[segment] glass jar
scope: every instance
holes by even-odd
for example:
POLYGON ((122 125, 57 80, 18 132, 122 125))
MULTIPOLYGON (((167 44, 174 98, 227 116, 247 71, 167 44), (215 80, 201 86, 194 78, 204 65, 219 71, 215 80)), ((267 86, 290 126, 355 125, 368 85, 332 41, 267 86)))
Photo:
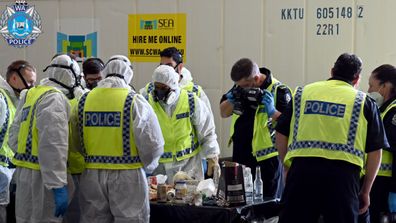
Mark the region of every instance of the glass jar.
POLYGON ((182 202, 183 202, 187 194, 187 186, 185 181, 177 181, 175 187, 175 193, 176 193, 175 197, 177 201, 182 202))

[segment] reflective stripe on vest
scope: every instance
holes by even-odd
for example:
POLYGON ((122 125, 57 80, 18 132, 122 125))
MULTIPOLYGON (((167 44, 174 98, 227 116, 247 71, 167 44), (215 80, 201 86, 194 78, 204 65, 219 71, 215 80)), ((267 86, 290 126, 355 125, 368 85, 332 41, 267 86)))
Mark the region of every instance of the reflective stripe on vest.
MULTIPOLYGON (((191 139, 192 148, 188 148, 181 151, 176 152, 176 158, 180 158, 184 156, 192 153, 197 149, 199 148, 199 144, 198 142, 196 143, 194 142, 194 138, 192 134, 190 135, 192 140, 191 139)), ((161 156, 162 159, 166 159, 173 158, 172 153, 173 152, 164 152, 161 156)))
POLYGON ((0 134, 0 165, 7 167, 10 163, 13 157, 14 157, 14 153, 8 144, 9 134, 9 129, 13 121, 16 110, 15 106, 14 106, 13 102, 5 90, 0 88, 0 93, 2 96, 5 102, 5 118, 3 126, 1 127, 0 134))
POLYGON ((154 85, 153 82, 151 82, 147 84, 146 87, 146 93, 145 98, 148 102, 149 99, 149 96, 154 89, 154 85))
POLYGON ((381 163, 380 168, 380 170, 385 171, 392 171, 392 164, 387 164, 381 163))
MULTIPOLYGON (((123 156, 94 156, 85 154, 85 162, 90 163, 116 164, 129 164, 140 163, 141 161, 139 156, 131 156, 130 140, 130 123, 131 117, 130 113, 131 107, 133 101, 134 93, 130 92, 127 96, 124 104, 123 115, 122 133, 123 145, 123 156)), ((84 138, 83 127, 84 118, 83 120, 84 108, 85 102, 89 93, 89 92, 82 96, 79 102, 78 107, 78 111, 79 127, 81 146, 85 152, 84 138)))
MULTIPOLYGON (((4 144, 6 134, 8 129, 9 124, 10 114, 9 108, 6 96, 3 91, 0 91, 1 94, 3 95, 6 107, 6 116, 5 121, 2 126, 1 128, 0 135, 0 149, 4 149, 3 146, 3 142, 4 144)), ((0 162, 8 164, 10 162, 9 158, 2 154, 0 154, 0 162)))
POLYGON ((295 95, 295 102, 294 106, 295 120, 293 131, 292 142, 289 147, 289 150, 307 149, 314 148, 318 148, 331 151, 342 151, 351 154, 360 158, 363 160, 364 158, 364 152, 355 148, 354 147, 358 123, 361 110, 362 104, 364 98, 364 94, 362 92, 358 91, 354 102, 350 124, 348 133, 347 142, 346 144, 334 143, 325 142, 317 141, 297 141, 298 125, 300 116, 300 112, 301 98, 303 89, 299 86, 295 95))
POLYGON ((193 86, 192 92, 196 94, 197 96, 199 91, 199 86, 195 84, 193 86))
MULTIPOLYGON (((67 165, 68 172, 72 174, 81 174, 85 168, 84 156, 74 148, 72 146, 72 129, 69 121, 69 147, 67 165)), ((73 111, 78 105, 78 101, 75 97, 74 99, 69 99, 69 102, 71 107, 71 111, 73 111)))
MULTIPOLYGON (((382 157, 380 166, 379 171, 377 175, 379 176, 392 177, 392 171, 393 157, 393 153, 383 149, 382 152, 382 157)), ((384 112, 381 113, 381 118, 383 121, 386 115, 392 108, 396 108, 396 100, 395 100, 386 108, 384 112)))
MULTIPOLYGON (((278 151, 277 150, 274 145, 275 145, 275 128, 274 128, 272 119, 268 119, 267 121, 267 125, 270 135, 273 146, 269 148, 263 148, 256 151, 256 154, 253 154, 256 156, 256 160, 259 161, 263 160, 266 158, 271 158, 269 157, 264 157, 267 156, 270 154, 275 153, 270 157, 276 156, 278 151)), ((270 91, 274 98, 275 103, 276 101, 276 89, 283 83, 279 82, 276 82, 272 84, 271 91, 270 91)), ((260 108, 260 111, 257 112, 265 112, 264 108, 260 108)), ((273 81, 277 81, 274 79, 273 77, 273 81)))
MULTIPOLYGON (((180 151, 176 151, 176 152, 175 156, 177 160, 182 160, 184 156, 186 156, 195 152, 198 151, 200 147, 198 141, 196 143, 196 136, 192 133, 190 133, 189 138, 190 136, 191 144, 190 142, 191 147, 190 148, 186 148, 180 151)), ((195 112, 195 103, 194 94, 186 91, 183 91, 187 93, 189 110, 189 115, 190 121, 192 124, 192 119, 193 115, 195 112)), ((171 162, 173 157, 173 153, 171 152, 164 152, 161 157, 161 162, 171 162)), ((180 102, 178 103, 182 103, 184 102, 180 102)), ((156 111, 155 108, 154 111, 156 111)))
MULTIPOLYGON (((234 132, 234 128, 236 121, 239 117, 240 116, 233 113, 230 127, 230 134, 227 146, 229 147, 231 145, 232 141, 232 137, 234 132)), ((271 92, 274 98, 274 102, 276 107, 277 97, 276 89, 282 84, 282 83, 272 77, 272 82, 273 80, 272 88, 271 85, 268 87, 271 87, 271 92), (276 81, 278 82, 275 82, 276 81)), ((275 144, 275 134, 271 135, 271 137, 273 144, 275 144)), ((269 130, 272 132, 276 131, 275 130, 272 125, 272 122, 271 125, 269 125, 267 126, 272 129, 269 130)), ((259 152, 258 150, 259 154, 255 154, 260 156, 264 156, 267 154, 263 154, 260 150, 259 152)), ((275 147, 274 149, 276 150, 275 147)))
POLYGON ((193 82, 191 80, 189 83, 183 86, 182 85, 182 89, 187 90, 189 92, 193 93, 199 97, 201 96, 201 87, 193 82))
MULTIPOLYGON (((34 167, 35 169, 39 169, 39 167, 38 156, 33 155, 32 152, 32 140, 33 125, 35 118, 36 111, 37 105, 42 101, 43 97, 50 93, 57 92, 59 92, 58 91, 54 89, 50 89, 41 94, 34 104, 32 109, 31 112, 29 125, 28 129, 28 133, 25 146, 25 153, 15 153, 15 154, 14 158, 18 161, 22 161, 35 164, 34 167)), ((15 165, 20 166, 18 163, 15 165)), ((18 143, 22 143, 24 142, 20 142, 18 143)))

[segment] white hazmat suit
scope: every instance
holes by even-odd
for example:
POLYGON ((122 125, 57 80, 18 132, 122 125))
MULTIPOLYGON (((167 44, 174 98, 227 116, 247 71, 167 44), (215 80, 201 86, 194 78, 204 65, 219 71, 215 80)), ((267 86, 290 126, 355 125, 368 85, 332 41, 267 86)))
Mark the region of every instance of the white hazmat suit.
MULTIPOLYGON (((150 173, 157 167, 159 158, 163 152, 163 148, 164 142, 159 124, 156 116, 148 102, 142 96, 137 94, 134 99, 131 114, 131 129, 133 127, 134 139, 143 168, 122 170, 94 169, 86 169, 81 177, 80 186, 81 223, 108 223, 113 222, 117 223, 128 222, 149 222, 149 203, 148 186, 146 176, 146 172, 150 173)), ((98 84, 97 88, 127 88, 132 91, 129 84, 133 76, 133 72, 130 66, 130 62, 125 56, 118 55, 111 57, 102 72, 103 78, 98 84)), ((78 110, 72 112, 71 124, 72 122, 73 141, 80 143, 80 137, 73 134, 79 132, 78 125, 78 110)))
MULTIPOLYGON (((47 93, 37 105, 36 113, 36 117, 38 137, 38 158, 40 166, 40 171, 22 167, 17 167, 15 177, 17 186, 16 197, 16 218, 18 223, 62 222, 62 218, 54 217, 55 209, 54 195, 52 189, 58 189, 67 186, 68 193, 70 201, 74 189, 71 177, 67 172, 68 140, 68 124, 70 112, 70 107, 68 99, 65 95, 71 94, 71 89, 75 95, 79 90, 74 87, 80 71, 78 64, 67 55, 59 55, 53 59, 45 72, 45 77, 40 83, 40 85, 47 86, 51 86, 62 92, 55 92, 47 93), (58 65, 68 67, 69 69, 58 67, 58 65)), ((22 109, 26 99, 27 91, 23 91, 21 95, 21 101, 17 108, 16 115, 10 131, 9 145, 16 153, 18 148, 18 143, 18 134, 22 116, 22 109)))
MULTIPOLYGON (((10 200, 10 195, 9 186, 15 169, 11 169, 7 167, 0 165, 0 220, 5 220, 6 216, 6 207, 10 200)), ((0 76, 0 88, 4 90, 11 100, 14 106, 17 106, 19 99, 12 88, 4 78, 0 76)), ((6 97, 0 97, 0 125, 2 128, 5 123, 6 125, 7 107, 10 107, 6 103, 6 97)), ((11 122, 14 120, 9 120, 7 121, 11 122)))
MULTIPOLYGON (((196 131, 198 137, 198 141, 202 149, 200 153, 193 157, 178 161, 174 157, 174 161, 170 163, 161 163, 155 172, 155 174, 166 174, 168 177, 168 181, 170 184, 176 172, 180 170, 186 172, 191 176, 198 180, 203 180, 204 176, 202 165, 202 158, 217 159, 220 152, 219 146, 217 140, 217 136, 215 132, 215 127, 213 117, 208 108, 203 101, 196 97, 195 111, 192 115, 192 124, 196 131)), ((158 102, 170 118, 172 116, 179 101, 180 89, 178 84, 179 76, 174 70, 173 68, 167 65, 161 65, 153 72, 153 83, 157 82, 166 85, 172 89, 176 95, 176 98, 173 103, 168 104, 161 101, 158 102)))

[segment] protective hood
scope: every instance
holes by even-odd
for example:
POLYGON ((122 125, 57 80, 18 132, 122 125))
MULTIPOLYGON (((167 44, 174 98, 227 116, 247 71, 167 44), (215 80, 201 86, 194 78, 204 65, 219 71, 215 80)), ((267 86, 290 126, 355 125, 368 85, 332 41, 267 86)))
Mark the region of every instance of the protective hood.
POLYGON ((166 85, 171 88, 170 89, 174 90, 179 89, 178 80, 179 82, 179 75, 171 66, 167 65, 160 65, 155 69, 152 78, 154 83, 155 82, 161 83, 166 85))
POLYGON ((0 88, 4 89, 13 102, 15 106, 18 104, 19 99, 12 88, 5 79, 1 76, 0 77, 0 88))
POLYGON ((74 60, 71 59, 70 56, 66 55, 59 55, 52 60, 50 64, 44 71, 45 76, 49 78, 49 79, 53 79, 65 85, 66 86, 71 88, 76 86, 80 84, 81 74, 80 69, 78 63, 74 60))
POLYGON ((182 78, 179 83, 180 86, 182 87, 190 83, 193 79, 191 73, 187 68, 183 67, 181 71, 182 77, 182 78))
POLYGON ((105 66, 104 70, 102 72, 102 79, 104 79, 110 77, 117 77, 124 80, 126 84, 130 83, 133 77, 133 72, 131 63, 128 58, 122 55, 116 55, 111 57, 105 66))

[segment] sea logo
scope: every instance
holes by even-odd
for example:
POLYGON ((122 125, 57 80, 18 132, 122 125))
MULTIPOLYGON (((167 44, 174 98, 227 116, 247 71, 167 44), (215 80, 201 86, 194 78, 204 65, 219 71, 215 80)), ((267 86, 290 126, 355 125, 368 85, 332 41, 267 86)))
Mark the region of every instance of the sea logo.
POLYGON ((143 30, 154 30, 173 29, 175 26, 175 21, 174 19, 164 18, 159 18, 161 19, 149 20, 140 20, 140 29, 143 30))
POLYGON ((29 46, 34 43, 34 42, 42 32, 41 18, 34 6, 28 5, 27 1, 21 0, 17 0, 15 4, 10 6, 7 6, 5 11, 2 13, 0 21, 0 33, 5 39, 8 44, 17 48, 21 48, 29 46))
POLYGON ((158 28, 157 23, 158 25, 158 21, 156 20, 140 20, 140 29, 143 30, 156 30, 158 28))

